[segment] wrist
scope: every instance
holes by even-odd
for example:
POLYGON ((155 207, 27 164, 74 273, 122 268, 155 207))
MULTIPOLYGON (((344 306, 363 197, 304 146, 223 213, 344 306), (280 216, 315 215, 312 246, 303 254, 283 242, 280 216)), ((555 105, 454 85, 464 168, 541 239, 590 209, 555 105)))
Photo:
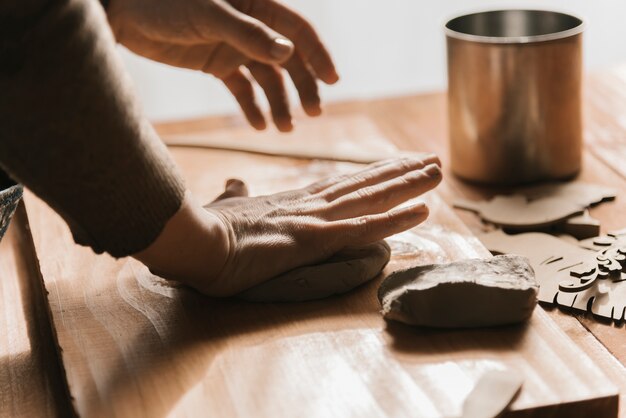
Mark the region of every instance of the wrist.
POLYGON ((230 252, 230 241, 228 227, 216 215, 208 212, 195 202, 191 194, 187 192, 180 209, 166 224, 157 238, 148 248, 133 255, 137 259, 147 266, 154 273, 166 279, 177 280, 211 296, 223 296, 216 285, 230 252))

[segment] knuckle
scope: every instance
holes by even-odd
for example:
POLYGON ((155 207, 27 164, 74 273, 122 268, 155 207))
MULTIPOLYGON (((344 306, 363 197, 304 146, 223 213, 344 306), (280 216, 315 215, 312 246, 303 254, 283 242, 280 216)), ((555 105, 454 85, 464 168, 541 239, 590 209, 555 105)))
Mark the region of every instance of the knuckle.
POLYGON ((308 91, 318 91, 318 86, 313 75, 309 69, 303 66, 297 66, 296 68, 290 67, 289 70, 290 75, 295 85, 300 87, 301 89, 305 89, 308 91))
POLYGON ((231 75, 224 77, 223 80, 229 90, 236 96, 248 96, 253 94, 252 85, 246 80, 237 74, 231 74, 231 75))
POLYGON ((357 218, 352 221, 352 226, 350 233, 351 238, 355 238, 367 233, 371 227, 371 216, 363 216, 358 218, 357 218))
POLYGON ((303 17, 299 15, 292 20, 293 33, 293 37, 297 42, 302 43, 307 43, 307 41, 312 41, 314 42, 318 40, 316 33, 312 25, 303 17))
POLYGON ((245 27, 243 34, 244 39, 251 43, 256 43, 260 41, 260 40, 264 40, 268 37, 264 27, 260 23, 256 22, 249 22, 245 27))
POLYGON ((229 77, 233 72, 238 70, 239 65, 225 65, 222 63, 217 63, 215 59, 211 56, 205 63, 202 69, 203 72, 209 74, 213 75, 215 77, 224 81, 229 78, 229 77))
POLYGON ((301 244, 303 248, 310 249, 315 249, 331 247, 335 238, 333 235, 331 230, 326 226, 324 222, 321 222, 317 219, 313 218, 301 224, 300 224, 298 233, 295 239, 301 244))
POLYGON ((390 211, 389 211, 384 214, 385 218, 385 224, 389 226, 390 227, 396 226, 398 224, 399 220, 397 216, 395 216, 394 212, 390 211))
POLYGON ((401 179, 405 184, 410 185, 415 185, 421 183, 424 179, 424 178, 423 174, 419 171, 416 171, 408 173, 401 177, 401 179))
POLYGON ((355 193, 357 200, 367 200, 371 199, 374 195, 374 191, 373 188, 369 187, 365 187, 356 191, 355 193))
POLYGON ((408 158, 403 158, 398 161, 398 165, 400 169, 406 171, 410 170, 414 167, 416 162, 414 159, 408 158))

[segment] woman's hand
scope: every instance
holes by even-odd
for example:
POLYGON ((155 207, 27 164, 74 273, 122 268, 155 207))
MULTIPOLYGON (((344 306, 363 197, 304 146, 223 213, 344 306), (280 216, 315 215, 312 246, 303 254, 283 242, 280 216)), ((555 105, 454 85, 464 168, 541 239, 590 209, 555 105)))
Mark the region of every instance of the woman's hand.
POLYGON ((111 0, 108 9, 108 19, 118 41, 133 51, 148 58, 175 66, 198 70, 212 74, 222 80, 235 97, 249 122, 255 129, 265 129, 266 123, 254 96, 253 83, 259 83, 269 102, 274 122, 280 131, 291 131, 292 121, 281 68, 286 69, 298 92, 305 112, 312 117, 321 113, 317 79, 329 84, 336 83, 338 76, 328 51, 309 22, 291 9, 273 0, 111 0))
POLYGON ((320 181, 305 188, 267 196, 247 197, 246 186, 239 180, 229 180, 226 190, 217 200, 206 206, 204 213, 192 204, 182 209, 168 224, 155 243, 136 257, 150 267, 152 271, 166 278, 177 279, 211 296, 229 296, 297 267, 322 261, 347 246, 367 244, 414 227, 426 219, 429 210, 422 203, 400 208, 395 207, 435 187, 442 180, 438 157, 433 156, 422 159, 406 159, 387 161, 372 165, 357 173, 320 181), (185 217, 196 221, 186 222, 185 217))

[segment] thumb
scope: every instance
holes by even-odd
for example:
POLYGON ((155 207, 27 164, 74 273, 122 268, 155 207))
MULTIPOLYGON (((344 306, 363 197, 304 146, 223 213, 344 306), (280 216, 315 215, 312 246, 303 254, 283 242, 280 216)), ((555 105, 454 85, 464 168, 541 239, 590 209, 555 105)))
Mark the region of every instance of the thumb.
POLYGON ((279 64, 284 62, 294 53, 294 45, 290 40, 270 28, 262 22, 237 10, 229 5, 224 5, 221 16, 215 23, 224 41, 240 51, 249 58, 258 61, 269 64, 279 64))
POLYGON ((225 191, 216 198, 212 203, 234 197, 248 197, 248 190, 246 185, 243 181, 236 179, 228 179, 225 186, 225 191))

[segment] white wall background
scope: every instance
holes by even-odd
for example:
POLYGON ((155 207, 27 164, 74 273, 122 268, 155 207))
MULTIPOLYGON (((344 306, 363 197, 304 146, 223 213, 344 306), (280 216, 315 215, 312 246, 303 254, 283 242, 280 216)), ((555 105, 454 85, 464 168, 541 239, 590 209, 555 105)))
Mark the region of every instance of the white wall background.
MULTIPOLYGON (((587 70, 610 66, 626 61, 626 0, 537 0, 515 1, 490 0, 282 0, 309 18, 331 51, 342 80, 334 86, 322 88, 323 101, 329 101, 399 95, 443 89, 446 82, 445 57, 445 42, 442 27, 447 18, 466 12, 494 8, 528 8, 551 9, 573 13, 583 18, 587 24, 584 39, 585 66, 587 70)), ((147 114, 152 120, 169 120, 213 114, 225 114, 238 112, 237 104, 220 82, 210 76, 154 63, 136 56, 122 48, 123 57, 133 78, 147 114)))

